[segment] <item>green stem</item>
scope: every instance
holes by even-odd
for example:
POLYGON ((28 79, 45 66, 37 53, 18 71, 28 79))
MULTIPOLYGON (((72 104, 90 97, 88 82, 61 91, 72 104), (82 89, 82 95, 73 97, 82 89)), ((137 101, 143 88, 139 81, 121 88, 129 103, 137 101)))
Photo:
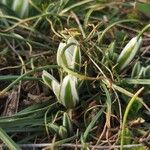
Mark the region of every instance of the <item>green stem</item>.
POLYGON ((141 93, 144 88, 143 86, 142 88, 137 91, 133 97, 132 97, 127 106, 123 117, 123 121, 121 133, 121 145, 120 150, 123 150, 124 139, 125 131, 125 127, 128 115, 129 111, 130 111, 131 107, 135 100, 137 100, 138 95, 141 93))
MULTIPOLYGON (((6 76, 0 76, 0 81, 10 81, 15 80, 21 76, 17 75, 6 75, 8 76, 4 75, 6 76)), ((41 78, 31 77, 27 76, 23 78, 21 79, 23 80, 41 80, 41 78)))
POLYGON ((140 31, 138 35, 138 39, 141 37, 144 32, 150 28, 150 24, 146 25, 142 30, 143 31, 140 31))

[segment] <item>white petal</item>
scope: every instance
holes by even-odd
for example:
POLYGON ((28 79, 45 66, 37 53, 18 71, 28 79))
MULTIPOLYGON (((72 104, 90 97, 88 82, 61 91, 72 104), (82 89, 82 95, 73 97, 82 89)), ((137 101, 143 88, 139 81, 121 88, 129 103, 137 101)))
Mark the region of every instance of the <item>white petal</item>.
POLYGON ((70 37, 67 41, 67 43, 60 43, 58 48, 57 55, 57 63, 60 67, 62 63, 62 59, 63 59, 63 60, 66 64, 66 66, 72 69, 75 69, 75 66, 77 66, 76 64, 80 64, 78 66, 80 66, 81 60, 81 55, 80 51, 79 46, 75 45, 72 45, 67 48, 64 53, 63 58, 62 57, 61 54, 63 49, 67 44, 74 43, 78 44, 78 42, 72 37, 70 37), (76 61, 77 57, 79 54, 79 58, 77 63, 76 61))
POLYGON ((57 53, 57 63, 60 67, 62 63, 62 61, 61 54, 63 49, 66 45, 66 43, 62 43, 62 41, 59 45, 57 53))
POLYGON ((68 67, 74 69, 75 62, 73 60, 74 55, 78 48, 78 46, 77 47, 78 44, 78 42, 74 39, 76 38, 70 37, 67 42, 67 44, 72 43, 73 43, 77 44, 77 45, 71 45, 71 46, 67 48, 66 53, 66 55, 65 53, 67 60, 66 58, 68 66, 68 67))
POLYGON ((134 45, 135 45, 137 41, 137 37, 135 37, 131 39, 124 48, 119 56, 118 61, 124 56, 128 49, 130 49, 130 47, 134 47, 134 45))
POLYGON ((43 71, 42 78, 44 82, 47 86, 51 88, 51 91, 52 89, 58 100, 59 100, 60 86, 59 82, 50 74, 46 71, 43 71))
POLYGON ((63 80, 60 91, 60 99, 63 105, 67 107, 76 107, 74 106, 78 103, 79 99, 76 87, 76 79, 73 77, 69 75, 67 76, 63 79, 63 80), (69 87, 71 89, 66 89, 69 87))
POLYGON ((138 40, 138 37, 135 37, 131 39, 125 47, 119 56, 118 61, 118 65, 121 65, 119 66, 120 70, 121 70, 127 66, 132 60, 135 56, 140 47, 140 46, 142 42, 142 40, 141 36, 138 40))

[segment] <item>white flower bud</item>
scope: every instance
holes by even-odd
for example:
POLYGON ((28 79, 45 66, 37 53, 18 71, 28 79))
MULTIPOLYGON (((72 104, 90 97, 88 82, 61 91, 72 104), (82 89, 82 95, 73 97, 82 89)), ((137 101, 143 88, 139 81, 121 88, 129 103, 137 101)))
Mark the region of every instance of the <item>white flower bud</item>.
POLYGON ((117 68, 120 72, 122 70, 129 65, 129 64, 133 59, 138 51, 142 42, 142 38, 140 36, 139 40, 138 37, 135 37, 131 39, 122 51, 120 55, 119 56, 118 61, 117 59, 118 66, 117 64, 117 68))
POLYGON ((65 107, 70 108, 71 108, 75 107, 79 100, 78 94, 76 86, 77 81, 75 77, 68 75, 63 79, 62 85, 61 83, 60 94, 60 100, 65 107))
POLYGON ((42 78, 45 84, 52 90, 53 90, 53 91, 59 101, 60 86, 59 82, 51 75, 46 71, 43 71, 42 78))
POLYGON ((57 63, 60 67, 62 63, 62 61, 63 61, 67 67, 72 69, 75 70, 80 70, 81 60, 81 54, 80 49, 78 45, 79 43, 72 37, 70 37, 67 41, 67 43, 60 43, 58 48, 57 55, 57 63), (71 43, 75 43, 77 45, 72 45, 68 47, 65 51, 63 56, 61 55, 65 46, 71 43))

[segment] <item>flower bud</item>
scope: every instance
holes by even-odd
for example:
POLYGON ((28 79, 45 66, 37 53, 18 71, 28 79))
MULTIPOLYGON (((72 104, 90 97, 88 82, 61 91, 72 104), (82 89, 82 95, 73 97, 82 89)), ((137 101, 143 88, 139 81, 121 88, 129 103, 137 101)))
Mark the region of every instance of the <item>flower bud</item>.
POLYGON ((49 122, 48 127, 51 133, 52 132, 54 134, 58 133, 56 134, 58 134, 59 130, 59 126, 55 124, 51 123, 50 124, 49 122))
POLYGON ((59 101, 60 86, 59 82, 51 75, 46 71, 43 71, 42 78, 45 84, 53 91, 59 101))
POLYGON ((70 37, 67 41, 67 43, 60 43, 58 48, 57 55, 57 63, 60 67, 62 63, 62 60, 68 68, 75 70, 80 70, 81 60, 81 54, 80 49, 78 45, 79 43, 72 37, 70 37), (74 43, 77 45, 72 45, 68 47, 65 51, 63 56, 61 55, 66 45, 71 44, 69 43, 74 43))
POLYGON ((60 100, 64 106, 68 108, 72 108, 75 107, 79 100, 78 94, 76 86, 77 80, 75 77, 68 75, 63 79, 62 85, 61 83, 60 94, 60 100))
POLYGON ((12 8, 15 12, 20 18, 24 18, 28 16, 29 10, 29 1, 27 0, 14 0, 12 6, 12 8))
POLYGON ((118 60, 117 61, 118 64, 117 64, 116 68, 120 71, 122 70, 129 65, 129 64, 133 59, 138 51, 142 42, 142 38, 135 37, 133 38, 132 38, 124 48, 119 56, 118 60))
POLYGON ((63 126, 66 127, 66 128, 70 135, 72 134, 73 130, 73 129, 72 125, 71 120, 67 113, 64 113, 63 116, 63 126))
POLYGON ((68 135, 67 130, 64 126, 60 126, 59 129, 58 133, 61 138, 62 139, 68 138, 67 137, 68 135))

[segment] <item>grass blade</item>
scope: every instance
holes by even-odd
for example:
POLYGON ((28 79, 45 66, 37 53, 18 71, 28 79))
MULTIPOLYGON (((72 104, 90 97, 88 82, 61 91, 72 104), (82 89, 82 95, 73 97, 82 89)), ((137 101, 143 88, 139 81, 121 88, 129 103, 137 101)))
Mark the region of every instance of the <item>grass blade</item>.
POLYGON ((85 142, 87 138, 89 133, 98 119, 101 115, 104 109, 105 108, 101 108, 100 110, 90 123, 86 129, 83 135, 83 138, 84 142, 85 142))
POLYGON ((143 87, 137 91, 133 97, 132 97, 127 106, 124 114, 122 127, 121 136, 121 145, 120 149, 123 150, 124 141, 125 127, 128 115, 129 112, 133 103, 134 103, 138 96, 142 91, 144 88, 143 87))
POLYGON ((17 144, 10 138, 2 128, 0 128, 0 138, 6 145, 10 150, 21 150, 17 144))

